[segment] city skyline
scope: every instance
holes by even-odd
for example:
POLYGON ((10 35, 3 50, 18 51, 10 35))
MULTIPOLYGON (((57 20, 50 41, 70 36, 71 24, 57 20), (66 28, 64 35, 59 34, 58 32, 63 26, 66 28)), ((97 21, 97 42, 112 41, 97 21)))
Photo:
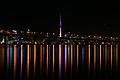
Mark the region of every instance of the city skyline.
POLYGON ((59 31, 59 13, 61 12, 63 27, 64 31, 79 32, 115 32, 115 33, 120 31, 118 29, 120 25, 120 18, 119 13, 115 5, 114 7, 113 7, 108 4, 104 4, 104 3, 100 5, 101 4, 96 5, 95 3, 94 5, 92 4, 87 3, 81 4, 75 4, 71 2, 59 4, 51 4, 41 5, 33 7, 11 7, 3 8, 1 9, 0 18, 0 23, 1 27, 8 27, 8 29, 11 28, 16 28, 21 30, 23 29, 27 30, 29 28, 32 30, 42 32, 40 31, 45 31, 52 32, 59 31), (37 29, 40 28, 39 30, 37 29))

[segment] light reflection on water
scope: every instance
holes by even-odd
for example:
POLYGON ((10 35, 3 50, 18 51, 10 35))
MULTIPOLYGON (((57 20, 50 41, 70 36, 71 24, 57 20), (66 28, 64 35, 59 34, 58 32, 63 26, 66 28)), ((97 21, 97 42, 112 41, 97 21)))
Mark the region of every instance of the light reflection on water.
POLYGON ((46 58, 46 75, 48 75, 48 56, 49 52, 48 54, 49 51, 49 47, 48 49, 49 45, 47 45, 47 49, 46 58))
MULTIPOLYGON (((44 78, 42 75, 46 77, 45 79, 50 79, 50 78, 54 79, 58 79, 56 76, 60 76, 59 77, 59 80, 65 79, 69 79, 71 74, 71 79, 72 78, 73 78, 75 74, 73 73, 81 73, 80 70, 84 71, 84 73, 87 69, 89 71, 85 73, 88 74, 90 73, 87 73, 92 71, 92 67, 94 67, 94 71, 98 70, 99 71, 105 70, 110 71, 116 70, 114 71, 117 72, 118 70, 119 62, 118 58, 119 50, 119 45, 95 45, 97 44, 92 45, 88 44, 89 45, 73 44, 64 44, 66 45, 61 44, 57 45, 39 44, 14 44, 6 45, 2 44, 4 45, 0 45, 0 73, 6 72, 7 78, 14 79, 20 78, 21 79, 40 79, 44 78), (70 75, 69 73, 70 71, 71 73, 70 75)), ((83 77, 79 75, 78 77, 83 77)))
MULTIPOLYGON (((73 45, 71 43, 71 76, 72 78, 72 74, 73 70, 72 72, 73 68, 73 45)), ((77 58, 76 59, 77 61, 77 58)))
POLYGON ((22 68, 23 64, 23 45, 21 45, 21 50, 20 61, 21 59, 20 64, 21 64, 20 67, 20 79, 22 79, 22 70, 23 66, 22 68))
POLYGON ((33 52, 34 56, 34 78, 36 74, 36 45, 34 45, 34 54, 33 52))
POLYGON ((116 54, 116 58, 115 56, 116 62, 116 73, 118 70, 118 45, 116 45, 116 51, 115 49, 116 54))
POLYGON ((14 79, 16 76, 16 72, 17 60, 17 49, 16 51, 17 47, 16 46, 18 45, 14 45, 14 49, 13 47, 14 51, 14 56, 13 54, 14 58, 14 79))
POLYGON ((40 72, 42 69, 42 58, 43 54, 42 56, 43 52, 42 54, 43 51, 42 49, 44 49, 42 47, 44 46, 40 45, 40 72))
POLYGON ((29 43, 27 46, 27 80, 29 76, 29 62, 30 52, 29 43))
POLYGON ((66 74, 67 66, 67 45, 65 45, 65 56, 64 54, 65 58, 65 72, 66 74))
POLYGON ((90 45, 88 45, 88 70, 90 70, 90 45))
POLYGON ((101 45, 100 46, 100 56, 99 54, 100 58, 100 72, 101 70, 101 64, 102 66, 101 62, 102 64, 101 59, 102 59, 101 56, 102 56, 102 52, 101 45))
POLYGON ((61 50, 62 52, 61 47, 61 43, 59 46, 59 80, 61 80, 61 64, 62 66, 61 61, 61 55, 62 53, 61 50))
MULTIPOLYGON (((79 54, 78 56, 79 52, 79 45, 77 45, 77 70, 78 72, 79 62, 79 54)), ((73 65, 72 63, 71 67, 73 65)))
MULTIPOLYGON (((9 70, 9 60, 10 62, 9 58, 10 59, 9 55, 10 57, 10 48, 8 44, 7 46, 7 71, 10 71, 9 70)), ((7 72, 7 73, 8 73, 9 72, 7 72)))
POLYGON ((94 45, 94 71, 96 68, 96 45, 94 45))

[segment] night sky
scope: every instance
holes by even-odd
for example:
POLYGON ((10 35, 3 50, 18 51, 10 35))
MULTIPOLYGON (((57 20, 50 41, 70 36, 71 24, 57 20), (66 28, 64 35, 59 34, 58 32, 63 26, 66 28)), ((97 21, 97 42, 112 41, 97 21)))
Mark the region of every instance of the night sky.
POLYGON ((0 24, 2 28, 13 29, 22 30, 26 30, 29 28, 33 31, 43 31, 54 32, 58 31, 59 25, 59 14, 61 11, 62 17, 63 27, 64 31, 68 31, 75 32, 77 31, 82 32, 120 32, 119 28, 120 26, 120 11, 118 3, 108 2, 81 2, 77 3, 69 2, 57 2, 53 3, 51 2, 50 2, 42 4, 42 3, 35 4, 33 5, 32 3, 28 5, 26 5, 26 2, 24 5, 20 4, 19 5, 17 4, 14 6, 9 6, 0 8, 0 24))

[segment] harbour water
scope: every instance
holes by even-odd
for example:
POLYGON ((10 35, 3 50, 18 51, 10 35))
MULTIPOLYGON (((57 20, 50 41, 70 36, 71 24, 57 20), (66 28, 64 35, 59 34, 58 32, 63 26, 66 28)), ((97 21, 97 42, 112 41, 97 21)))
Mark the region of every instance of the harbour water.
POLYGON ((114 78, 115 79, 119 78, 118 75, 119 71, 120 71, 119 67, 120 59, 119 60, 120 52, 120 45, 118 44, 76 44, 71 43, 67 44, 1 44, 0 47, 0 77, 1 79, 12 80, 30 80, 28 79, 35 80, 81 80, 85 79, 90 80, 88 79, 97 80, 106 80, 114 78))

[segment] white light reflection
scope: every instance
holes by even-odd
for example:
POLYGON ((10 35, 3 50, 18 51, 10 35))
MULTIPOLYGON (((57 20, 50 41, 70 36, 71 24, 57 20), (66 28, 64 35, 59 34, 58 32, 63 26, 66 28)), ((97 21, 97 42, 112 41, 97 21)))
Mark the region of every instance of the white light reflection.
POLYGON ((112 70, 112 44, 111 46, 111 72, 112 70))
POLYGON ((54 52, 55 48, 54 50, 54 44, 53 47, 53 74, 54 72, 54 52))
POLYGON ((100 46, 100 72, 101 70, 101 44, 100 46))

